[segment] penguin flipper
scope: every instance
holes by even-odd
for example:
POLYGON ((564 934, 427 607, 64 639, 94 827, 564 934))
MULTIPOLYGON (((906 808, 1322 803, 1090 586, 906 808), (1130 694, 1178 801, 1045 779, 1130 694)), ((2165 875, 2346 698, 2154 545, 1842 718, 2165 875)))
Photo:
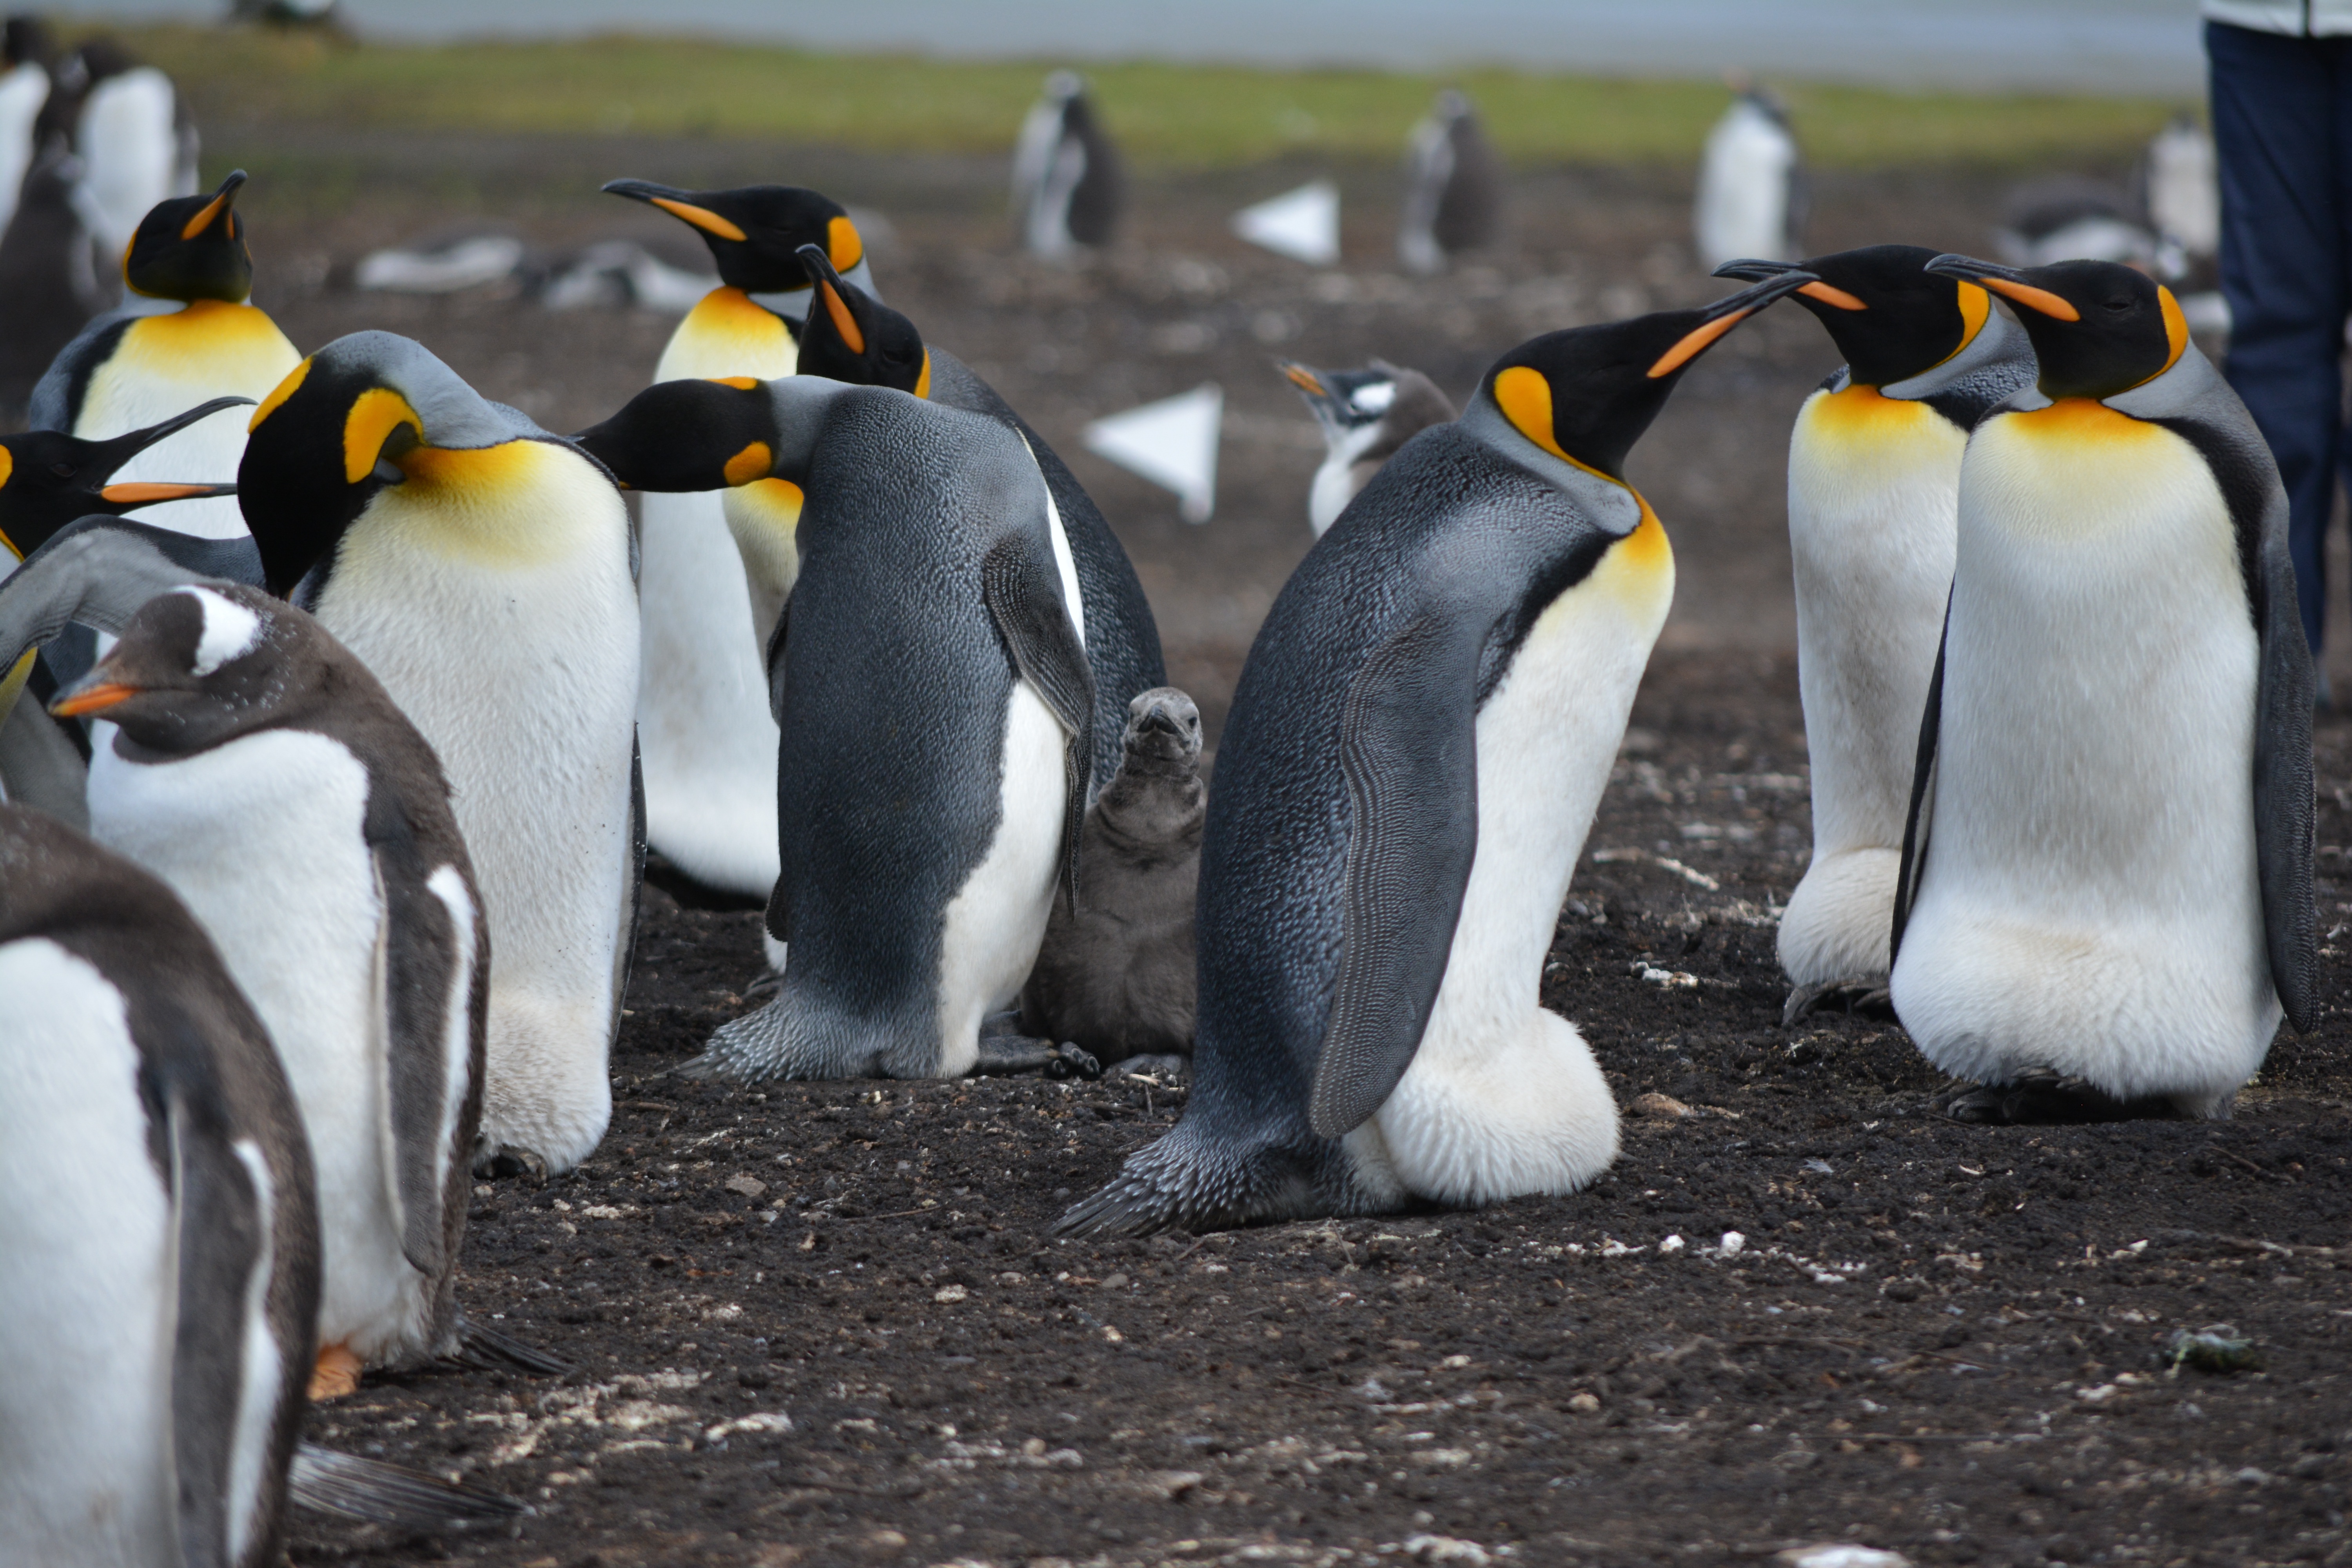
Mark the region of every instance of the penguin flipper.
POLYGON ((97 514, 69 523, 35 550, 0 585, 0 668, 11 668, 27 647, 49 642, 72 623, 118 634, 138 608, 155 595, 193 583, 260 584, 259 558, 251 540, 202 540, 163 529, 97 514))
POLYGON ((981 575, 984 601, 1021 676, 1036 689, 1067 733, 1065 748, 1066 804, 1060 856, 1060 881, 1071 910, 1076 910, 1077 858, 1092 769, 1094 688, 1086 655, 1059 595, 1057 575, 1049 559, 1041 566, 1026 555, 1016 540, 1007 539, 993 546, 982 561, 981 575))
POLYGON ((1940 713, 1950 617, 1950 597, 1948 593, 1947 612, 1923 710, 1916 756, 1914 774, 1891 916, 1889 967, 1891 973, 1916 893, 1927 847, 1934 797, 1935 770, 1940 731, 1940 713))
POLYGON ((1443 982, 1477 844, 1475 694, 1481 640, 1464 617, 1438 611, 1413 619, 1372 653, 1351 681, 1342 721, 1341 752, 1351 820, 1345 861, 1342 941, 1330 1021, 1321 1046, 1309 1102, 1311 1127, 1318 1138, 1340 1138, 1377 1112, 1412 1064, 1443 982))
POLYGON ((2312 726, 2315 678, 2300 616, 2294 568, 2287 542, 2287 501, 2283 489, 2273 481, 2252 560, 2245 563, 2260 649, 2253 765, 2253 802, 2258 864, 2271 978, 2287 1018, 2298 1032, 2309 1032, 2318 1022, 2318 926, 2315 888, 2315 811, 2312 726))
POLYGON ((471 883, 465 889, 474 908, 471 932, 457 931, 452 908, 426 884, 439 868, 428 866, 408 830, 406 813, 372 789, 367 829, 373 851, 381 914, 377 934, 379 1011, 386 1034, 383 1063, 394 1190, 402 1220, 402 1250, 409 1264, 435 1282, 442 1313, 455 1310, 449 1293, 470 1180, 468 1159, 478 1126, 486 1058, 487 942, 471 883), (450 1105, 450 1081, 460 1060, 467 1069, 457 1105, 450 1105), (476 962, 461 966, 459 957, 470 949, 476 962))
MULTIPOLYGON (((16 703, 16 692, 0 684, 0 795, 11 801, 42 809, 84 832, 88 830, 86 793, 87 765, 61 728, 36 705, 16 703)), ((19 661, 29 668, 29 657, 19 661)))
POLYGON ((534 1513, 530 1505, 502 1494, 448 1482, 425 1472, 341 1453, 305 1441, 296 1447, 289 1474, 289 1500, 309 1511, 422 1532, 507 1521, 534 1513))

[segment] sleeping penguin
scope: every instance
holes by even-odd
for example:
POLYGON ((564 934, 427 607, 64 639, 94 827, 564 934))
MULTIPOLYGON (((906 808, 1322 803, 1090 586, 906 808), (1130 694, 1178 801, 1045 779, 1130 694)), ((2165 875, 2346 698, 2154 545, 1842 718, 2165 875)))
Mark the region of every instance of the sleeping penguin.
POLYGON ((1569 883, 1674 589, 1673 556, 1655 512, 1622 478, 1624 458, 1693 359, 1749 313, 1811 279, 1795 272, 1704 307, 1552 333, 1524 343, 1493 366, 1461 419, 1425 431, 1391 459, 1291 576, 1252 647, 1223 737, 1203 840, 1197 925, 1199 992, 1192 1093, 1181 1123, 1063 1218, 1064 1234, 1125 1233, 1396 1209, 1416 1199, 1459 1205, 1577 1190, 1606 1170, 1618 1150, 1617 1115, 1606 1081, 1576 1028, 1538 1004, 1539 976, 1569 883))

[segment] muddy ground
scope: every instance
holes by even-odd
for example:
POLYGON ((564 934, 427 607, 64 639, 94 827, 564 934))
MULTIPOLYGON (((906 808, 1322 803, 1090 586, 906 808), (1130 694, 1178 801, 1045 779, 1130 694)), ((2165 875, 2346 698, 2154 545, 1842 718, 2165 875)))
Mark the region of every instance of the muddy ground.
MULTIPOLYGON (((2284 1037, 2231 1122, 1990 1131, 1929 1115, 1937 1081, 1891 1021, 1838 1016, 1782 1029, 1771 916, 1800 874, 1810 837, 1780 493, 1788 419, 1832 360, 1811 321, 1786 310, 1737 332, 1694 371, 1631 465, 1676 541, 1678 602, 1546 969, 1545 999, 1586 1031, 1630 1115, 1619 1165, 1591 1193, 1488 1209, 1119 1243, 1054 1243, 1050 1223, 1180 1112, 1175 1085, 1004 1081, 709 1087, 671 1078, 761 971, 754 916, 649 889, 606 1143, 574 1174, 478 1186, 463 1295, 468 1308, 578 1363, 562 1381, 453 1372, 377 1380, 313 1419, 317 1436, 511 1491, 540 1510, 512 1535, 413 1541, 308 1521, 298 1563, 463 1560, 555 1568, 647 1563, 1337 1562, 1717 1563, 1830 1539, 1897 1549, 1923 1564, 2350 1563, 2352 1058, 2337 950, 2326 953, 2336 1000, 2315 1038, 2284 1037), (2226 1321, 2258 1342, 2263 1366, 2222 1376, 2158 1364, 2170 1331, 2226 1321)), ((487 391, 564 430, 599 419, 644 382, 670 322, 637 313, 552 316, 497 290, 430 300, 354 294, 344 280, 367 247, 494 215, 547 247, 675 226, 587 192, 619 174, 698 186, 778 177, 820 185, 888 222, 868 226, 885 293, 1023 407, 1070 460, 1128 543, 1161 618, 1172 673, 1217 724, 1256 621, 1308 542, 1303 503, 1318 442, 1269 355, 1344 366, 1382 353, 1464 393, 1493 357, 1534 331, 1714 294, 1683 252, 1688 185, 1671 173, 1559 169, 1524 177, 1512 243, 1448 279, 1406 281, 1388 265, 1389 173, 1344 169, 1349 265, 1323 274, 1246 250, 1223 232, 1225 212, 1323 170, 1302 164, 1140 183, 1129 242, 1076 271, 1010 255, 994 159, 887 161, 713 142, 466 141, 247 127, 215 132, 213 151, 257 170, 247 201, 268 304, 303 349, 363 325, 416 334, 487 391), (1166 497, 1078 449, 1083 420, 1214 378, 1229 398, 1219 515, 1190 529, 1166 497)), ((1987 174, 1916 171, 1823 178, 1813 239, 1822 248, 1890 238, 1981 251, 2005 182, 1987 174)), ((2352 728, 2322 730, 2321 898, 2331 929, 2352 915, 2340 847, 2352 839, 2352 728)))

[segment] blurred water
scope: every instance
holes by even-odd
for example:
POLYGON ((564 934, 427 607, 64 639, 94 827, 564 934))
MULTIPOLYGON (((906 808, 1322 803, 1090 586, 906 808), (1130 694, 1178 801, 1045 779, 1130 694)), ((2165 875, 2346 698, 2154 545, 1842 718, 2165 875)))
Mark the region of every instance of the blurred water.
MULTIPOLYGON (((1713 76, 1738 68, 1786 78, 1899 86, 1945 86, 2195 94, 2203 70, 2194 0, 837 0, 828 5, 752 0, 342 0, 342 14, 362 36, 433 38, 490 35, 548 37, 619 30, 729 36, 855 51, 905 50, 949 57, 1083 59, 1151 58, 1287 66, 1354 65, 1432 69, 1477 63, 1641 76, 1713 76)), ((218 0, 68 0, 51 8, 78 16, 210 17, 226 9, 218 0)))

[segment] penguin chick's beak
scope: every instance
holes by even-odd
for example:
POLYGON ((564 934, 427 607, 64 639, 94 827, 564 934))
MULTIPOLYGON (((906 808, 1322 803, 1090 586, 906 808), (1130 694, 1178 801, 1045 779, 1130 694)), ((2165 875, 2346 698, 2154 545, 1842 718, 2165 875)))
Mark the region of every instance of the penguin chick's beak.
POLYGON ((90 675, 58 695, 47 709, 53 716, 63 718, 76 717, 105 711, 142 693, 142 688, 101 678, 103 670, 93 670, 90 675))
MULTIPOLYGON (((1801 269, 1798 265, 1758 258, 1743 258, 1726 262, 1715 268, 1711 276, 1748 280, 1762 280, 1780 277, 1801 269)), ((1816 279, 1794 290, 1799 294, 1845 310, 1859 311, 1868 309, 1865 302, 1851 293, 1816 279)))
POLYGON ((1977 283, 2021 306, 2061 321, 2072 322, 2080 321, 2080 312, 2071 302, 2053 292, 2031 284, 2018 269, 1956 254, 1937 255, 1925 265, 1926 271, 1977 283))
POLYGON ((1781 298, 1819 280, 1814 275, 1793 268, 1704 307, 1702 323, 1684 335, 1653 363, 1646 374, 1651 380, 1675 373, 1748 315, 1781 298))
MULTIPOLYGON (((233 170, 218 188, 212 200, 184 224, 181 233, 181 239, 192 240, 204 232, 231 209, 236 192, 249 179, 244 169, 233 170)), ((228 237, 235 238, 233 220, 228 237)))
POLYGON ((739 242, 747 239, 746 232, 732 220, 689 199, 692 193, 644 181, 625 179, 607 182, 600 190, 646 203, 671 214, 697 228, 719 238, 739 242))

